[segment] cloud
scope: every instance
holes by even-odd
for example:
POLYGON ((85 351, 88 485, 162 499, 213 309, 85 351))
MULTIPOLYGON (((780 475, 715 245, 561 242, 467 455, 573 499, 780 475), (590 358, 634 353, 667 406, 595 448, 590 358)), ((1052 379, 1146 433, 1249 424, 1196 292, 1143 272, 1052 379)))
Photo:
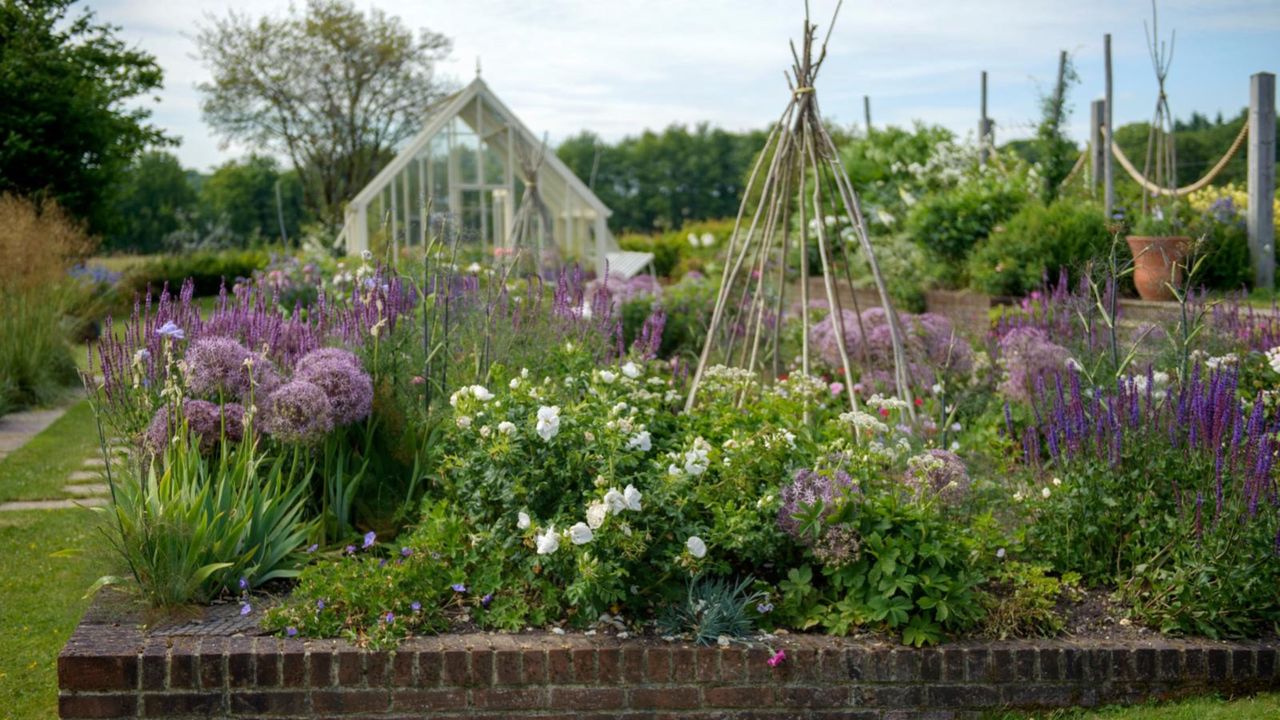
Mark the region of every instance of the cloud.
MULTIPOLYGON (((454 38, 454 52, 442 69, 461 84, 474 76, 477 57, 488 83, 535 132, 548 132, 554 143, 584 128, 611 139, 675 123, 709 122, 733 129, 763 127, 774 119, 788 98, 783 72, 790 64, 788 42, 800 34, 799 4, 760 0, 521 0, 416 0, 376 4, 412 27, 426 27, 454 38)), ((1083 138, 1088 100, 1101 94, 1101 37, 1113 32, 1116 63, 1117 119, 1144 119, 1155 93, 1141 27, 1150 10, 1145 2, 1100 0, 991 0, 979 3, 950 0, 846 0, 831 36, 831 49, 818 84, 825 112, 845 122, 862 121, 862 95, 872 96, 873 121, 903 124, 918 117, 966 133, 977 124, 979 71, 990 72, 990 107, 1004 138, 1026 134, 1037 115, 1037 94, 1052 85, 1059 48, 1073 52, 1082 82, 1073 89, 1073 133, 1083 138)), ((1247 102, 1247 74, 1276 68, 1272 38, 1280 26, 1280 15, 1270 0, 1162 1, 1160 26, 1180 29, 1171 87, 1177 108, 1234 113, 1247 102)), ((193 34, 203 18, 230 12, 283 14, 289 8, 286 0, 204 0, 188 3, 157 3, 140 0, 104 0, 93 5, 102 19, 121 25, 126 39, 155 54, 166 72, 166 87, 154 108, 156 121, 184 139, 178 153, 186 165, 204 168, 244 153, 247 147, 222 148, 200 117, 197 84, 209 76, 194 54, 193 34)), ((824 34, 834 1, 813 0, 814 20, 824 34)))

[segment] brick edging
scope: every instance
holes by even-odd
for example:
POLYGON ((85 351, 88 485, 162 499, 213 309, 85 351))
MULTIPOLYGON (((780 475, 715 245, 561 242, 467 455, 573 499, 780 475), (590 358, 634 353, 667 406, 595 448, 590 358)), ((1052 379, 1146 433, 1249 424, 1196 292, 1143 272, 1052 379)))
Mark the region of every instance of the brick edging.
POLYGON ((930 711, 946 718, 1000 708, 1046 708, 1122 703, 1210 692, 1231 694, 1280 689, 1276 643, 1157 639, 1141 643, 1099 640, 966 642, 921 649, 812 635, 780 636, 775 646, 788 656, 778 668, 768 666, 769 650, 763 647, 703 647, 645 639, 619 640, 608 636, 461 634, 409 639, 394 651, 366 651, 344 641, 307 641, 269 637, 148 637, 133 618, 106 619, 92 609, 58 657, 60 713, 65 718, 221 716, 246 717, 302 717, 315 716, 408 717, 430 712, 432 717, 648 717, 654 714, 688 718, 832 716, 869 719, 930 711))

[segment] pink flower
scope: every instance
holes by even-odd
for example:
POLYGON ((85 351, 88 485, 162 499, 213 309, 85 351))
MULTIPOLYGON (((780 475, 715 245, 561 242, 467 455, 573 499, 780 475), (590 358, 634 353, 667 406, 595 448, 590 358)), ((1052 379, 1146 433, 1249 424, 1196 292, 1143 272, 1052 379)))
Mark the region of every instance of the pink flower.
POLYGON ((785 661, 786 657, 785 651, 780 649, 771 657, 767 660, 767 664, 771 667, 775 668, 782 664, 785 661))
POLYGON ((425 379, 421 375, 415 376, 410 380, 413 385, 421 385, 425 383, 425 379))
POLYGON ((843 384, 839 382, 832 382, 829 387, 831 394, 834 396, 839 396, 843 392, 844 388, 843 384))

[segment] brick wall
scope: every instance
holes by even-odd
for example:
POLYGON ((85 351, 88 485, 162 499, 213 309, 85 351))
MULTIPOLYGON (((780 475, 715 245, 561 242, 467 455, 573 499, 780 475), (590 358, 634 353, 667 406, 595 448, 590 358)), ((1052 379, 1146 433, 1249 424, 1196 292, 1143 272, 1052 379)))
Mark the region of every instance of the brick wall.
POLYGON ((1139 644, 1112 642, 1022 641, 951 644, 924 650, 816 636, 783 636, 775 646, 786 650, 787 661, 772 669, 766 648, 704 648, 660 641, 546 634, 508 635, 472 634, 411 639, 392 652, 364 651, 343 641, 305 641, 270 637, 148 636, 133 615, 104 612, 97 602, 59 656, 60 712, 66 718, 143 717, 455 717, 698 718, 817 717, 826 718, 965 717, 996 708, 1046 708, 1131 702, 1209 692, 1228 694, 1280 689, 1276 643, 1226 643, 1159 639, 1139 644))

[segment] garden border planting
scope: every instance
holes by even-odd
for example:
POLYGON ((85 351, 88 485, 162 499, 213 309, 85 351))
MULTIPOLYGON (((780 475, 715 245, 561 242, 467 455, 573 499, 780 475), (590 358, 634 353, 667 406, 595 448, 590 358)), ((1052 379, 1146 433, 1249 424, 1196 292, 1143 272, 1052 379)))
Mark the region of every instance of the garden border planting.
POLYGON ((108 592, 95 601, 59 657, 60 716, 67 718, 223 716, 242 717, 280 716, 437 717, 821 717, 826 718, 965 717, 1000 708, 1036 709, 1130 703, 1212 692, 1229 695, 1280 689, 1276 641, 1236 643, 1154 637, 1145 641, 1081 640, 973 641, 921 648, 816 635, 781 635, 771 645, 708 647, 658 640, 541 633, 511 635, 476 633, 410 638, 393 651, 367 651, 345 641, 148 633, 137 610, 123 610, 108 592), (786 653, 782 662, 770 663, 778 649, 786 653))

